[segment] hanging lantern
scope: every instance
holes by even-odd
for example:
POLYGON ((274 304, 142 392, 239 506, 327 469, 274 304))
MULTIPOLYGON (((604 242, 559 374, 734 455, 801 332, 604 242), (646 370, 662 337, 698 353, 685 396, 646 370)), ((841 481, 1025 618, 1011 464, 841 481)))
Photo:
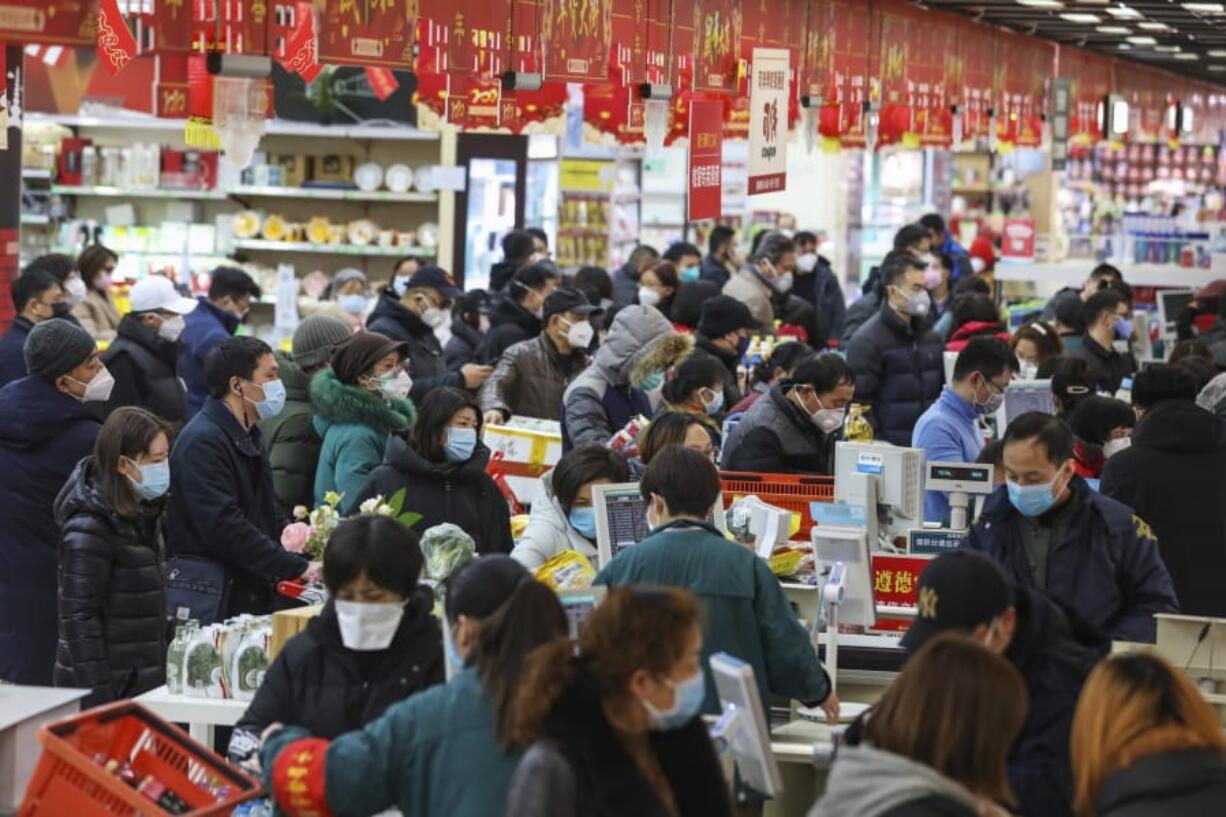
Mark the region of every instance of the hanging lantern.
POLYGON ((213 127, 217 135, 225 160, 236 169, 243 170, 249 165, 266 127, 268 103, 267 84, 265 78, 217 76, 214 81, 213 127))
POLYGON ((668 129, 668 118, 669 108, 667 100, 654 98, 645 100, 644 115, 644 132, 648 154, 652 156, 659 156, 663 149, 665 136, 668 129))

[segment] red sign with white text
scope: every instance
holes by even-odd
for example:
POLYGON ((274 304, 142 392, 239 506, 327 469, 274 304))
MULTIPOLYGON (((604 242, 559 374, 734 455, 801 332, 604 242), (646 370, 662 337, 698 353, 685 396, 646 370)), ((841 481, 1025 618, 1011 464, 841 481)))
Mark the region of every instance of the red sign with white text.
POLYGON ((1007 218, 1004 222, 1001 244, 1001 254, 1002 258, 1018 260, 1033 261, 1035 256, 1035 241, 1036 231, 1034 219, 1025 218, 1007 218))
POLYGON ((413 64, 413 39, 417 6, 416 0, 379 0, 375 2, 356 3, 351 0, 314 0, 320 15, 318 35, 318 58, 321 63, 410 70, 413 64))
POLYGON ((689 217, 691 221, 717 218, 721 215, 722 177, 722 149, 723 105, 717 101, 695 100, 690 104, 689 207, 689 217))
MULTIPOLYGON (((876 605, 896 606, 902 608, 913 608, 917 605, 918 585, 920 575, 933 556, 872 554, 871 558, 874 599, 876 605)), ((869 632, 905 632, 910 625, 911 617, 902 615, 893 617, 879 613, 876 622, 869 632)))

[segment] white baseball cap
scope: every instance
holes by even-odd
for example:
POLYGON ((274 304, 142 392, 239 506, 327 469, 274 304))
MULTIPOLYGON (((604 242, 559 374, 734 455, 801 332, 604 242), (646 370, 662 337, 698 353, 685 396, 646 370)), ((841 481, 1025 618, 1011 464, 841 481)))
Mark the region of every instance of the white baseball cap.
POLYGON ((165 310, 182 315, 192 312, 196 307, 198 302, 194 299, 182 297, 168 278, 160 275, 149 275, 135 283, 129 293, 130 308, 132 312, 145 312, 157 310, 165 310))

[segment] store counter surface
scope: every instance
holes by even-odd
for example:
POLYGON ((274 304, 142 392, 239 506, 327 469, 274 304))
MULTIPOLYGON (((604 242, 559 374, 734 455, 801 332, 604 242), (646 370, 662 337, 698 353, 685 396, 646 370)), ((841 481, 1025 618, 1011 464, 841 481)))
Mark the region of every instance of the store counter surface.
POLYGON ((28 782, 41 756, 41 748, 36 735, 43 725, 69 717, 79 712, 79 700, 88 694, 88 690, 25 686, 0 685, 0 814, 15 812, 23 799, 28 782))
POLYGON ((231 699, 209 699, 170 693, 166 686, 162 686, 133 699, 161 717, 174 723, 187 723, 192 738, 211 748, 213 744, 213 727, 218 726, 234 726, 246 711, 251 702, 231 699))

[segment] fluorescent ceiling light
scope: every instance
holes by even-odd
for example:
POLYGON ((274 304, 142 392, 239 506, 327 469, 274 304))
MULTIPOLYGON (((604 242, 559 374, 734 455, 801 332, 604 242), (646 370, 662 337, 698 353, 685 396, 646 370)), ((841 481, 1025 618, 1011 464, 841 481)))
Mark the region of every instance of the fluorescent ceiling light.
POLYGON ((1138 28, 1151 31, 1165 31, 1170 30, 1169 26, 1166 23, 1146 21, 1137 24, 1138 28))
POLYGON ((1142 17, 1142 13, 1121 4, 1120 6, 1107 8, 1106 12, 1114 17, 1118 19, 1137 19, 1142 17))
POLYGON ((1226 65, 1211 65, 1206 67, 1208 71, 1215 72, 1226 72, 1226 65))
POLYGON ((1214 14, 1222 14, 1226 13, 1226 6, 1222 3, 1190 2, 1186 2, 1181 4, 1186 10, 1197 13, 1214 14))
POLYGON ((1136 45, 1154 45, 1158 42, 1155 38, 1148 36, 1131 36, 1125 39, 1129 42, 1136 45))
POLYGON ((1153 49, 1158 52, 1169 53, 1176 53, 1182 50, 1180 46, 1176 45, 1157 45, 1153 49))
POLYGON ((1060 14, 1061 18, 1069 22, 1087 24, 1092 24, 1101 22, 1099 15, 1091 13, 1068 12, 1060 14))
POLYGON ((1191 52, 1181 52, 1173 55, 1175 60, 1193 61, 1199 59, 1199 55, 1191 52))
POLYGON ((1226 58, 1226 50, 1218 49, 1207 51, 1207 55, 1210 57, 1219 58, 1226 58))
POLYGON ((1130 34, 1130 28, 1123 26, 1101 25, 1096 27, 1097 32, 1105 34, 1130 34))
POLYGON ((1064 7, 1064 3, 1060 0, 1016 0, 1020 5, 1034 8, 1057 9, 1064 7))
POLYGON ((1116 47, 1120 50, 1129 51, 1127 50, 1132 50, 1133 46, 1127 43, 1119 43, 1116 47))

